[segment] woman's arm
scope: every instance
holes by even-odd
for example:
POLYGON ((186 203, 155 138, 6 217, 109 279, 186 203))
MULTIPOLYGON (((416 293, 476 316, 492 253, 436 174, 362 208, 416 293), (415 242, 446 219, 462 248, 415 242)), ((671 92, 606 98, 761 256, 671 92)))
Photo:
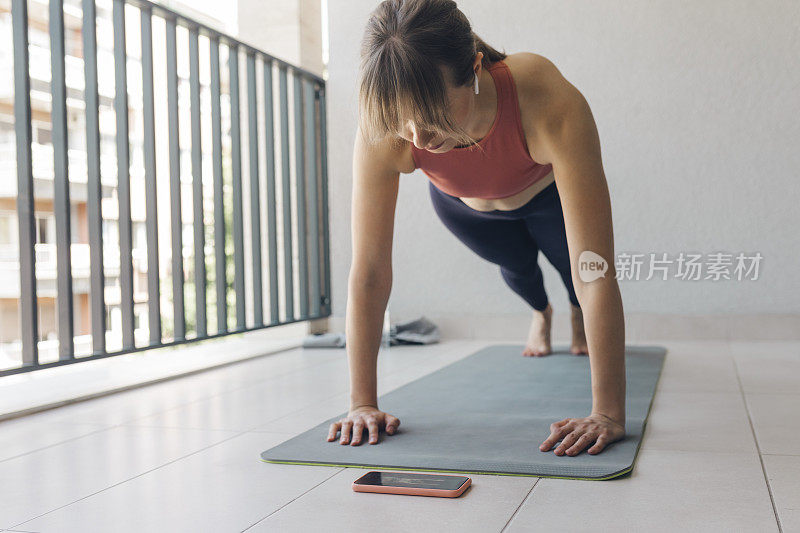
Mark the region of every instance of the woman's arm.
POLYGON ((545 66, 548 71, 547 112, 541 115, 535 130, 537 139, 536 150, 552 164, 556 183, 562 202, 573 282, 583 313, 590 362, 593 403, 591 416, 583 419, 566 419, 551 425, 551 435, 542 445, 543 452, 563 438, 563 443, 554 451, 560 455, 566 450, 570 456, 577 453, 593 442, 597 442, 588 452, 597 453, 609 443, 623 438, 625 423, 625 336, 623 307, 614 264, 614 244, 610 198, 602 163, 598 132, 589 106, 582 94, 562 76, 554 66, 545 66), (592 252, 606 261, 607 269, 602 278, 582 277, 581 260, 584 252, 592 252))
POLYGON ((367 405, 377 406, 377 389, 376 362, 381 339, 384 314, 392 287, 392 251, 394 220, 400 174, 397 168, 398 152, 391 147, 389 140, 376 145, 367 145, 359 128, 356 133, 353 156, 353 175, 351 223, 352 259, 348 282, 348 299, 346 309, 346 342, 350 371, 351 395, 350 402, 351 408, 367 405))
POLYGON ((388 435, 394 435, 400 424, 399 418, 378 409, 377 384, 377 362, 384 312, 391 292, 392 278, 391 254, 395 211, 400 173, 396 168, 400 152, 392 146, 390 138, 373 146, 365 143, 359 127, 357 131, 353 155, 352 222, 352 261, 348 282, 345 333, 350 376, 350 406, 347 416, 329 425, 327 441, 332 442, 341 431, 340 444, 361 445, 364 429, 368 429, 368 443, 378 444, 380 430, 384 428, 388 435))

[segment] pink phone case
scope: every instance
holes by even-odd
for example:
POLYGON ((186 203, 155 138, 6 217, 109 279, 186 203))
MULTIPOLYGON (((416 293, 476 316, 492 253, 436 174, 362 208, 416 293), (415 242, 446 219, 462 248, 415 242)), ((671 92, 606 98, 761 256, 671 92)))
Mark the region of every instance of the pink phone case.
MULTIPOLYGON (((357 492, 365 492, 423 496, 446 497, 459 497, 471 484, 471 478, 467 477, 465 482, 459 488, 454 490, 413 487, 381 486, 361 484, 357 483, 357 479, 352 485, 353 490, 357 492)), ((466 477, 464 476, 448 476, 451 477, 466 477)), ((403 474, 400 472, 393 472, 399 474, 403 474)))

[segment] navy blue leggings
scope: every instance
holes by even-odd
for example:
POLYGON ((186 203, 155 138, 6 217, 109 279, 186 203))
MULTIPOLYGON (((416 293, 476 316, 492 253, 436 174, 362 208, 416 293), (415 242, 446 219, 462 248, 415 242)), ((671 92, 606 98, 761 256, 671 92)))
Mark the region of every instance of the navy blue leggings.
POLYGON ((435 211, 446 227, 468 247, 485 260, 500 266, 501 274, 508 286, 536 310, 543 311, 548 305, 549 300, 543 284, 543 276, 537 261, 539 249, 558 271, 566 287, 572 305, 580 305, 574 290, 570 268, 570 260, 560 197, 554 182, 541 191, 522 207, 512 210, 477 211, 468 206, 459 198, 443 192, 429 181, 430 194, 435 211))

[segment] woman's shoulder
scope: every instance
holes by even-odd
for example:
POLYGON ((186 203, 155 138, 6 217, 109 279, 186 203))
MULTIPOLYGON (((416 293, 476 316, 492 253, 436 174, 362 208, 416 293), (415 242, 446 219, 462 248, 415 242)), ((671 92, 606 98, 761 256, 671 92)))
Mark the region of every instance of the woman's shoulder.
POLYGON ((549 59, 542 55, 530 52, 519 52, 512 54, 508 54, 503 61, 510 70, 516 84, 528 89, 537 89, 542 90, 562 76, 555 64, 549 59))
POLYGON ((566 87, 564 77, 552 61, 541 55, 529 52, 519 52, 514 54, 509 54, 503 61, 509 69, 513 78, 521 105, 540 115, 553 105, 560 97, 564 96, 566 87))
POLYGON ((527 142, 533 159, 541 163, 546 163, 549 159, 538 143, 538 135, 549 125, 557 122, 576 89, 564 77, 553 62, 539 54, 528 52, 520 52, 514 54, 510 54, 503 60, 512 75, 517 90, 521 119, 527 142))
POLYGON ((413 172, 414 168, 408 169, 409 164, 413 167, 413 161, 409 147, 409 143, 404 139, 390 135, 385 136, 381 139, 368 142, 362 132, 360 126, 356 126, 353 157, 354 164, 370 164, 372 172, 378 170, 388 172, 408 173, 413 172))

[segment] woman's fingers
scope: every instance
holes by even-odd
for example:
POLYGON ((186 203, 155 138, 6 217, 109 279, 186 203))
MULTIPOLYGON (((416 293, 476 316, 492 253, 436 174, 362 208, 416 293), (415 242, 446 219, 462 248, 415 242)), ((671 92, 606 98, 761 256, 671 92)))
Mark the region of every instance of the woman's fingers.
POLYGON ((341 431, 341 435, 340 444, 348 444, 350 437, 350 431, 353 423, 350 419, 345 419, 342 423, 341 431))
POLYGON ((564 419, 564 420, 551 424, 551 434, 540 446, 540 451, 547 451, 566 434, 571 431, 568 426, 570 419, 564 419))
POLYGON ((367 419, 368 435, 370 444, 376 444, 378 440, 379 432, 379 427, 377 421, 373 418, 367 419))
POLYGON ((593 432, 586 432, 568 449, 567 449, 566 453, 571 456, 576 455, 595 440, 596 436, 593 432))
POLYGON ((558 455, 562 455, 566 449, 576 442, 581 434, 579 429, 574 429, 565 437, 562 442, 554 451, 558 455))
POLYGON ((355 446, 360 444, 362 437, 364 424, 362 419, 364 418, 358 417, 355 422, 353 428, 353 433, 351 445, 355 446))
POLYGON ((586 448, 588 453, 593 454, 599 453, 609 444, 621 439, 625 436, 624 420, 621 424, 605 415, 592 414, 583 418, 565 419, 551 425, 551 435, 539 448, 543 451, 547 451, 556 442, 561 440, 561 444, 554 449, 554 453, 560 456, 566 454, 570 456, 577 455, 586 448), (594 446, 587 449, 593 442, 594 446))
POLYGON ((327 439, 329 442, 335 440, 338 432, 341 426, 341 422, 335 422, 330 424, 329 433, 327 439))
POLYGON ((330 424, 327 439, 329 442, 335 440, 338 432, 341 431, 340 444, 360 445, 362 441, 364 429, 368 429, 368 440, 370 444, 378 444, 382 422, 385 422, 385 430, 388 435, 392 435, 396 433, 401 421, 392 415, 385 413, 377 412, 377 414, 369 413, 359 413, 339 420, 330 424), (379 415, 383 415, 382 419, 379 415))
POLYGON ((593 454, 598 453, 603 450, 608 443, 609 443, 610 439, 604 435, 600 435, 597 440, 594 446, 587 450, 588 453, 593 454))
POLYGON ((390 435, 394 434, 397 430, 400 424, 400 420, 392 415, 386 414, 386 433, 390 435))

